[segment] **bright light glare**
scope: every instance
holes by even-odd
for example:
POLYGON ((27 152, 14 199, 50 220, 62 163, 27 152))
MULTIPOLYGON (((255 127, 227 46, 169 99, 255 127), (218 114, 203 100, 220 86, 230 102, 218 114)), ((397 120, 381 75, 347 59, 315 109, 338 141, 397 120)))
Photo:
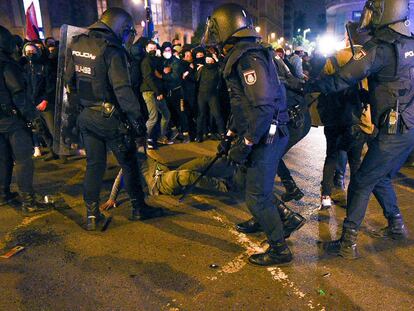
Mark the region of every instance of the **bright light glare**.
POLYGON ((345 47, 345 42, 337 39, 336 37, 328 34, 325 35, 317 39, 317 49, 322 55, 327 56, 331 55, 343 48, 345 47))
POLYGON ((132 2, 136 5, 142 4, 142 0, 132 0, 132 2))
POLYGON ((256 32, 258 32, 259 33, 261 29, 259 26, 256 26, 255 28, 256 32))

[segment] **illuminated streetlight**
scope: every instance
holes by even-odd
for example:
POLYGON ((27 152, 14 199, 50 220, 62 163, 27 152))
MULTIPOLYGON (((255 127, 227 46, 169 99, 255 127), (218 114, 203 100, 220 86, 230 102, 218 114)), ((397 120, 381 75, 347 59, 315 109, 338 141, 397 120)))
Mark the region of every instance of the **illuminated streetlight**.
POLYGON ((273 32, 272 31, 271 35, 270 35, 272 40, 274 40, 276 36, 277 35, 273 32))
POLYGON ((301 28, 298 28, 297 32, 300 33, 301 32, 301 28))
POLYGON ((259 33, 261 29, 261 27, 260 26, 256 26, 255 28, 256 32, 258 32, 259 33))

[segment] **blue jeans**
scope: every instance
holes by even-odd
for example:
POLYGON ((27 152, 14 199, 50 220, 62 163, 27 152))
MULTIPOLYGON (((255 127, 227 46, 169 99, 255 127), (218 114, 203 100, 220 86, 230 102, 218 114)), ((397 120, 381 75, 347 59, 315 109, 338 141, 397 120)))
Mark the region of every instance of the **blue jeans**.
POLYGON ((160 132, 161 137, 165 136, 167 131, 167 127, 170 119, 170 112, 168 108, 165 100, 157 100, 156 96, 155 96, 154 92, 143 92, 143 97, 145 101, 147 108, 149 117, 146 124, 147 128, 148 138, 154 138, 154 129, 157 123, 159 113, 161 116, 161 134, 160 132))
POLYGON ((404 134, 390 135, 381 132, 369 145, 368 151, 359 169, 351 179, 348 191, 348 199, 347 216, 344 222, 344 227, 355 229, 359 228, 364 218, 371 194, 372 192, 381 206, 385 217, 389 219, 400 213, 397 203, 397 198, 392 183, 392 179, 400 169, 413 149, 414 145, 414 129, 412 129, 404 134))

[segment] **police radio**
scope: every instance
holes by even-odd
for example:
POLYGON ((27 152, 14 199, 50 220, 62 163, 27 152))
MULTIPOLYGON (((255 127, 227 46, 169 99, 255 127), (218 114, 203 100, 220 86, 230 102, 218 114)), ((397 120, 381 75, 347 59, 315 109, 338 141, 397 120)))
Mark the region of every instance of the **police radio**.
POLYGON ((399 100, 397 100, 396 107, 389 112, 386 124, 387 128, 387 134, 391 135, 395 135, 398 133, 399 125, 399 118, 400 120, 399 111, 399 100))

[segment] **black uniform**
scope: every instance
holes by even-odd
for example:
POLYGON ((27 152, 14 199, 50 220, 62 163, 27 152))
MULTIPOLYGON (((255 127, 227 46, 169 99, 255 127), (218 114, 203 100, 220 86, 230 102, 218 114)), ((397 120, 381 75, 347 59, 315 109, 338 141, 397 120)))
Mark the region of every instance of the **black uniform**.
POLYGON ((230 130, 254 143, 251 152, 248 157, 248 164, 246 178, 246 204, 267 235, 270 241, 277 242, 283 240, 283 226, 278 211, 272 203, 272 192, 278 163, 284 152, 288 141, 288 133, 286 125, 289 119, 283 93, 272 57, 268 50, 256 43, 240 40, 230 51, 225 60, 224 77, 228 86, 233 117, 230 130), (279 124, 278 130, 272 143, 266 144, 266 138, 273 120, 277 120, 279 124))
POLYGON ((141 117, 139 103, 131 87, 126 52, 120 42, 105 24, 99 23, 87 34, 83 34, 75 38, 69 51, 71 56, 66 74, 66 80, 77 93, 83 109, 78 119, 80 129, 87 155, 87 168, 84 183, 84 199, 87 204, 98 203, 102 180, 106 166, 107 147, 113 152, 123 170, 125 177, 126 189, 133 203, 144 205, 144 194, 139 183, 135 142, 127 133, 120 114, 125 114, 132 123, 141 117), (103 115, 102 106, 103 102, 110 103, 116 107, 113 113, 107 116, 103 115))
POLYGON ((375 195, 384 211, 385 217, 392 223, 393 219, 401 219, 395 192, 392 185, 392 179, 403 164, 414 147, 414 87, 412 77, 414 66, 414 39, 400 34, 388 28, 384 28, 374 33, 374 38, 365 45, 361 51, 357 53, 355 57, 335 75, 326 77, 317 83, 317 88, 324 93, 337 92, 348 88, 368 76, 370 99, 373 121, 379 130, 379 134, 369 145, 368 152, 359 169, 350 183, 348 190, 348 201, 347 216, 344 223, 344 228, 358 229, 363 221, 371 193, 375 195), (400 114, 400 121, 396 134, 390 135, 387 129, 390 122, 389 118, 391 110, 398 110, 400 114))

